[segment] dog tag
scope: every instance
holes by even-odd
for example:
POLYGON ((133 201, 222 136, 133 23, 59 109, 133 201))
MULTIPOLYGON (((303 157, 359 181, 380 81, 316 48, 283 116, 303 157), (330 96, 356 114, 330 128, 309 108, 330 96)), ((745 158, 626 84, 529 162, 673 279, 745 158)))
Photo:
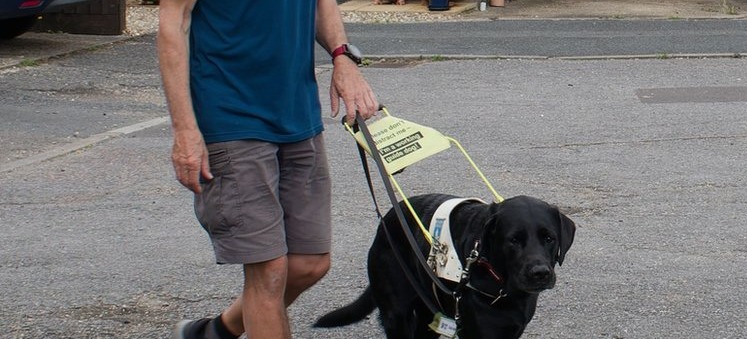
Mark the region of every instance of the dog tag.
POLYGON ((441 338, 457 338, 456 334, 457 328, 455 320, 445 316, 440 312, 435 314, 433 322, 429 324, 429 328, 435 332, 441 335, 441 338))

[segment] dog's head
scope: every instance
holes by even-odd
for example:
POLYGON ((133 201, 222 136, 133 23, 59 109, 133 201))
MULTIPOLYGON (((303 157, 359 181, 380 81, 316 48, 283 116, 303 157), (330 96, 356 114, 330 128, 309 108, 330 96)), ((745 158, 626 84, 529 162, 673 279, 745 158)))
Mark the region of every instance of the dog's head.
POLYGON ((482 254, 505 279, 506 292, 519 291, 530 293, 537 293, 554 287, 556 279, 554 270, 555 264, 561 265, 573 241, 575 232, 575 224, 555 207, 535 198, 524 196, 519 196, 491 205, 482 240, 482 254))

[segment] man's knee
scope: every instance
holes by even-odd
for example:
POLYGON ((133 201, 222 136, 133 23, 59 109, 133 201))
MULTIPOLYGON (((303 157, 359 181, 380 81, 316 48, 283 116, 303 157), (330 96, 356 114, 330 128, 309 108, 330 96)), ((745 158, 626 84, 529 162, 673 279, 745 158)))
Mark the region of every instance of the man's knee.
POLYGON ((284 257, 280 257, 266 262, 244 265, 244 289, 251 289, 268 296, 283 296, 285 285, 288 275, 288 258, 284 257))
POLYGON ((326 275, 330 268, 331 264, 330 255, 325 253, 317 262, 312 271, 310 275, 318 280, 322 278, 326 275))
MULTIPOLYGON (((303 284, 312 285, 326 275, 330 268, 330 254, 310 255, 289 255, 288 274, 289 278, 303 284)), ((293 283, 291 280, 289 283, 293 283)))

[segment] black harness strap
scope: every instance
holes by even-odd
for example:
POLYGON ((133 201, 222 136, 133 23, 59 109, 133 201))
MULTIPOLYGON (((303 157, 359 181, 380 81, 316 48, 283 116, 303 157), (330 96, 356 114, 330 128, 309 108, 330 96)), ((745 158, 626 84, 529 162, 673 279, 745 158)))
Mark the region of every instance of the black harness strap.
POLYGON ((367 163, 364 149, 359 145, 358 147, 362 163, 371 195, 379 221, 381 224, 388 243, 389 243, 395 258, 407 280, 428 309, 431 312, 435 314, 439 312, 439 308, 432 302, 429 297, 419 286, 412 272, 408 268, 399 250, 393 245, 394 243, 390 232, 384 222, 375 194, 370 174, 370 170, 367 163))

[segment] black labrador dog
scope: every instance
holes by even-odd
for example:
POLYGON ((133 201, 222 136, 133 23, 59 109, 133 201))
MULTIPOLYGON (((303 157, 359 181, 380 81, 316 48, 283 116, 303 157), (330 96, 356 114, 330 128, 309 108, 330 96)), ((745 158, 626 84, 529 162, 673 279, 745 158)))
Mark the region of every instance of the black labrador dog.
MULTIPOLYGON (((576 224, 555 207, 533 197, 518 196, 499 203, 486 204, 476 201, 469 201, 457 206, 449 217, 453 242, 463 267, 466 259, 475 246, 475 240, 479 241, 479 260, 470 269, 469 288, 464 288, 458 306, 461 320, 457 335, 462 339, 519 338, 534 315, 539 292, 554 287, 556 280, 554 269, 556 264, 562 265, 564 258, 574 239, 576 224)), ((428 328, 434 315, 419 297, 412 285, 403 275, 403 269, 394 256, 393 245, 403 257, 407 268, 414 276, 420 286, 447 315, 454 317, 455 301, 453 297, 434 288, 432 282, 415 259, 413 251, 406 239, 394 210, 390 210, 383 218, 369 252, 368 267, 370 285, 355 302, 322 316, 316 323, 315 327, 333 327, 347 325, 362 320, 378 306, 380 313, 380 319, 388 338, 438 338, 438 334, 428 328), (393 244, 387 240, 384 227, 390 232, 393 244)), ((413 208, 427 227, 437 208, 445 201, 456 197, 443 194, 427 194, 409 198, 413 208)), ((428 256, 430 246, 405 207, 400 203, 424 256, 428 256)), ((443 280, 452 290, 458 283, 443 280)))

